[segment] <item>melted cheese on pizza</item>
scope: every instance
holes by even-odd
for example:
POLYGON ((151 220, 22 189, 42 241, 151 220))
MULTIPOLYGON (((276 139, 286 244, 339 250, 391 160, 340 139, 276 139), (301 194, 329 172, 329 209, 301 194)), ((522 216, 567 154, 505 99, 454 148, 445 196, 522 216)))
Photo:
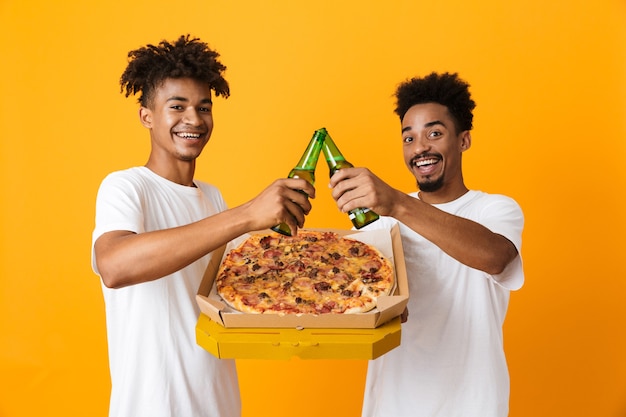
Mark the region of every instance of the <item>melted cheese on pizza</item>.
POLYGON ((250 313, 311 314, 365 312, 375 307, 377 296, 389 294, 393 285, 393 271, 390 262, 371 246, 356 240, 339 237, 336 233, 328 232, 301 231, 294 237, 276 234, 251 236, 238 247, 229 252, 222 262, 216 280, 217 291, 226 302, 237 310, 250 313))

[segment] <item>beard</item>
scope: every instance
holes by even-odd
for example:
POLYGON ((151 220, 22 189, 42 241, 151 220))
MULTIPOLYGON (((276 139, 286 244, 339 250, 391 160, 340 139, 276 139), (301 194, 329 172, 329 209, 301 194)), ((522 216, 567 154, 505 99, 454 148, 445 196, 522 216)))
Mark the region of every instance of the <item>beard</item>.
POLYGON ((444 180, 443 175, 438 178, 433 180, 422 181, 424 182, 417 181, 417 184, 420 191, 426 193, 433 192, 437 191, 442 188, 444 184, 444 180))

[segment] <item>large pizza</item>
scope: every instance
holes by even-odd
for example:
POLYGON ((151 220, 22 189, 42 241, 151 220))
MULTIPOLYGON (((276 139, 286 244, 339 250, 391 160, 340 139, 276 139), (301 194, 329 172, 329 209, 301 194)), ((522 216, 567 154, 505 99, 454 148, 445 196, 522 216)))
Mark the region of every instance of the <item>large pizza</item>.
POLYGON ((216 281, 217 292, 226 303, 236 310, 247 313, 292 314, 361 313, 375 308, 378 297, 390 294, 394 286, 394 277, 392 264, 373 246, 354 239, 340 236, 336 233, 306 230, 300 230, 296 236, 285 236, 277 233, 252 235, 225 256, 217 272, 216 281))

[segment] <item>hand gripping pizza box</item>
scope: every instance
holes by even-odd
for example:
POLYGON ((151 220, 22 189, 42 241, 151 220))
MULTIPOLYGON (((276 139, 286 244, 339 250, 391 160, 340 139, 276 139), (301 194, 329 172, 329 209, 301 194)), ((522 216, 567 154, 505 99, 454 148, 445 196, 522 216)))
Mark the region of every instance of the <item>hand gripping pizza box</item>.
MULTIPOLYGON (((305 359, 373 359, 399 346, 401 333, 400 316, 406 307, 409 296, 408 283, 399 229, 397 225, 390 229, 363 231, 328 229, 302 229, 318 231, 329 231, 373 245, 392 263, 395 277, 395 287, 391 295, 378 297, 376 308, 368 312, 351 314, 283 314, 253 314, 236 311, 222 300, 216 291, 214 282, 223 256, 237 244, 225 245, 216 251, 207 268, 196 297, 201 313, 196 326, 197 343, 218 358, 245 359, 288 359, 295 356, 305 359)), ((268 230, 253 233, 269 234, 268 230)))

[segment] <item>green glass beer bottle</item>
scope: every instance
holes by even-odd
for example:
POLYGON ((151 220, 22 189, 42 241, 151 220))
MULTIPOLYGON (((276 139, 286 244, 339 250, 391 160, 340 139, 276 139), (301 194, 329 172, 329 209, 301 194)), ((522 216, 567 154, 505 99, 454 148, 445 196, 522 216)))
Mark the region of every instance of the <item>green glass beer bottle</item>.
MULTIPOLYGON (((289 173, 288 178, 301 178, 306 180, 313 185, 315 181, 315 170, 320 153, 327 134, 325 129, 323 128, 315 131, 306 149, 302 155, 298 163, 289 173)), ((271 228, 273 230, 284 235, 291 236, 291 231, 288 225, 284 223, 282 223, 271 228)))
MULTIPOLYGON (((323 150, 329 169, 329 174, 331 178, 338 169, 353 167, 351 163, 347 161, 341 153, 328 133, 326 131, 326 138, 324 143, 323 150)), ((379 215, 373 211, 367 208, 359 208, 349 211, 349 217, 356 229, 359 229, 379 219, 379 215)))

